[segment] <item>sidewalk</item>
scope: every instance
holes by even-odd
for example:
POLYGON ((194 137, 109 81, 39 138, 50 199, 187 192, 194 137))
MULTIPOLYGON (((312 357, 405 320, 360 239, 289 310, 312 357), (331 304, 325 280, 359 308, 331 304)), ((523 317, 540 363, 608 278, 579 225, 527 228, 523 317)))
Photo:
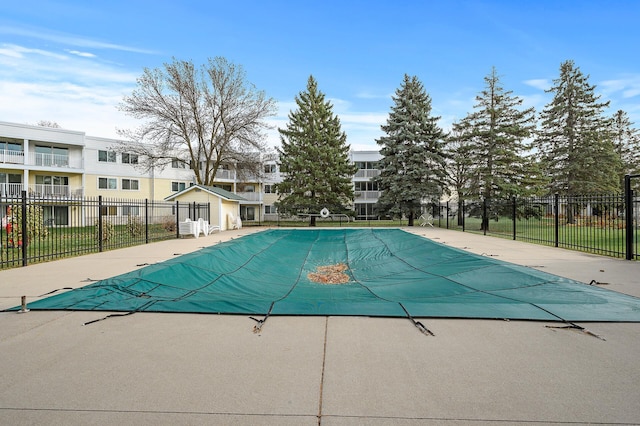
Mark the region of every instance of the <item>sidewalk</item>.
MULTIPOLYGON (((270 317, 259 335, 251 332, 255 322, 246 316, 139 313, 82 326, 86 322, 105 317, 106 312, 37 312, 0 314, 0 424, 96 424, 187 425, 198 424, 267 425, 425 425, 554 424, 569 423, 640 424, 640 324, 597 323, 581 324, 606 341, 578 331, 546 327, 547 323, 511 321, 421 319, 436 336, 425 337, 407 319, 351 317, 270 317)), ((260 230, 253 227, 192 239, 173 240, 4 271, 0 271, 0 310, 19 305, 22 294, 32 301, 44 293, 61 288, 86 286, 85 280, 106 278, 260 230)), ((640 262, 631 262, 461 232, 419 227, 406 230, 449 245, 586 282, 596 280, 608 288, 640 297, 640 262)))

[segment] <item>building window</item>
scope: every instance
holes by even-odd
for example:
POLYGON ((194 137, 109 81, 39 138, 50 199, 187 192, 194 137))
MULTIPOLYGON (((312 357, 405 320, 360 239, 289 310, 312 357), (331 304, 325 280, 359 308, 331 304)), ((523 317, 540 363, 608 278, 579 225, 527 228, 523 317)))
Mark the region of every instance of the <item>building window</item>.
POLYGON ((138 164, 138 155, 136 154, 126 153, 122 153, 122 163, 127 164, 138 164))
POLYGON ((99 162, 103 162, 116 163, 116 152, 114 151, 99 150, 98 153, 98 160, 99 162))
POLYGON ((138 190, 139 188, 139 181, 134 179, 122 179, 122 189, 125 190, 138 190))
POLYGON ((265 214, 275 214, 277 213, 277 209, 275 206, 271 205, 265 205, 265 214))
POLYGON ((356 165, 358 169, 371 170, 378 169, 378 162, 355 162, 356 165))
POLYGON ((42 206, 43 218, 44 224, 50 226, 59 225, 64 226, 69 225, 69 206, 42 206))
POLYGON ((116 216, 117 214, 117 206, 102 206, 101 209, 100 214, 101 212, 101 216, 116 216))
POLYGON ((255 186, 253 185, 244 185, 244 190, 243 192, 253 193, 255 190, 255 186))
POLYGON ((68 149, 49 146, 35 145, 35 161, 37 166, 48 166, 67 167, 69 163, 68 149))
POLYGON ((108 189, 113 190, 117 189, 117 179, 115 178, 98 178, 98 188, 101 189, 108 189))
POLYGON ((276 193, 275 189, 275 185, 267 184, 265 184, 264 187, 264 193, 276 193))
POLYGON ((122 205, 122 215, 125 216, 139 216, 140 214, 140 210, 139 206, 122 205))
POLYGON ((22 144, 17 142, 14 142, 6 140, 0 140, 0 150, 3 151, 22 152, 22 144))
POLYGON ((171 183, 172 187, 172 191, 175 192, 183 191, 186 187, 186 184, 183 182, 173 182, 171 183))
POLYGON ((378 191, 378 182, 364 181, 359 181, 355 182, 355 191, 378 191))
POLYGON ((186 167, 186 163, 176 158, 175 158, 173 159, 172 160, 171 166, 172 168, 185 169, 186 167))
POLYGON ((274 164, 265 164, 264 167, 264 172, 267 173, 276 173, 276 165, 274 164))

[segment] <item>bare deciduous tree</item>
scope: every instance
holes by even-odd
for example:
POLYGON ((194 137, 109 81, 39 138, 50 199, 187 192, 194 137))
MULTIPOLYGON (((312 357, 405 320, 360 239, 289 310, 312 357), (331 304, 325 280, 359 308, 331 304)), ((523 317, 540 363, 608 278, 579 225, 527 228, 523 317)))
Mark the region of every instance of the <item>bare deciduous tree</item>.
POLYGON ((36 126, 46 127, 53 128, 61 128, 61 127, 58 123, 54 121, 44 120, 39 120, 36 124, 36 126))
POLYGON ((140 158, 140 165, 147 169, 154 167, 161 168, 174 161, 183 162, 193 170, 197 184, 212 185, 219 167, 223 164, 235 164, 249 175, 258 176, 261 172, 258 153, 264 151, 265 130, 269 128, 264 119, 275 114, 276 108, 275 101, 246 81, 244 70, 221 57, 215 57, 197 69, 192 62, 173 59, 172 63, 164 64, 164 68, 146 69, 137 81, 138 86, 131 95, 124 98, 118 108, 132 117, 146 121, 136 130, 119 130, 119 134, 126 139, 115 149, 138 154, 140 158))

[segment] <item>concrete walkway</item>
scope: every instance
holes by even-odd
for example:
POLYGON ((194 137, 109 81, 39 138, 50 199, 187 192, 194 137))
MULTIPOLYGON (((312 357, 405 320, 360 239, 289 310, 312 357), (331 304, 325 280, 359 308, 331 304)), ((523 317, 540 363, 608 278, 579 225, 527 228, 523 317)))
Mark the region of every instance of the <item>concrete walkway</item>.
MULTIPOLYGON (((0 314, 0 424, 109 425, 113 424, 166 425, 353 425, 640 424, 640 323, 598 323, 580 324, 606 340, 575 330, 550 328, 544 322, 428 319, 421 320, 436 336, 425 337, 408 320, 353 317, 270 317, 259 335, 252 332, 254 321, 244 316, 140 313, 109 319, 84 326, 85 322, 106 317, 105 312, 37 312, 0 314)), ((78 287, 88 284, 85 280, 106 278, 259 230, 253 227, 199 238, 169 241, 35 265, 0 272, 0 310, 19 305, 22 294, 32 301, 47 292, 64 287, 78 287)), ((489 237, 439 229, 406 229, 448 245, 586 282, 595 280, 610 289, 640 297, 640 263, 608 258, 489 237)))

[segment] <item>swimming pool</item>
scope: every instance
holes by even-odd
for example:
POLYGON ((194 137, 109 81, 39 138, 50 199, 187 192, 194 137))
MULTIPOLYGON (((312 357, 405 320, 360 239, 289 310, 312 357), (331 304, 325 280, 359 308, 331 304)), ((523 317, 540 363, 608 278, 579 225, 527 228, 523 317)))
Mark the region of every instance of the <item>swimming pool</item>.
POLYGON ((352 316, 473 318, 560 321, 640 321, 640 299, 525 267, 455 249, 399 229, 273 229, 249 235, 44 299, 29 304, 30 310, 86 310, 128 312, 174 312, 267 315, 347 315, 352 316))

